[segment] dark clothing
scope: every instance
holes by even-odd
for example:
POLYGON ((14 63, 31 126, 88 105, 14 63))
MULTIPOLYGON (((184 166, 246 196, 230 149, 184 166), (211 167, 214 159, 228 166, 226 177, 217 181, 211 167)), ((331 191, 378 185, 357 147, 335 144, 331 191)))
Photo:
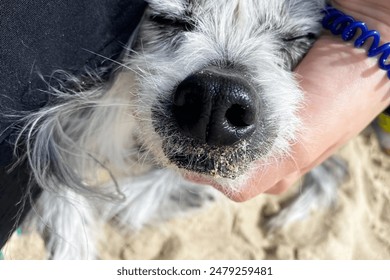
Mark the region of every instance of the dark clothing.
POLYGON ((13 228, 18 213, 25 213, 30 209, 28 204, 21 210, 23 205, 22 200, 26 193, 26 188, 29 178, 27 169, 20 167, 11 173, 7 172, 9 165, 13 162, 12 151, 15 138, 14 131, 15 119, 7 117, 14 112, 33 111, 47 104, 49 97, 45 92, 47 86, 40 76, 49 77, 56 70, 63 70, 76 76, 82 75, 86 68, 93 69, 110 67, 110 60, 103 58, 117 59, 142 16, 146 4, 141 0, 80 0, 74 1, 52 0, 0 0, 0 7, 0 183, 0 248, 2 247, 13 228))

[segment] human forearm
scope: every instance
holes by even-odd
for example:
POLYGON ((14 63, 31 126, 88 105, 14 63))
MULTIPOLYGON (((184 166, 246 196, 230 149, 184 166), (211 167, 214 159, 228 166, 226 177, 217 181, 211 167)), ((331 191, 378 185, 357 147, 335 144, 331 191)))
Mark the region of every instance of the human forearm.
POLYGON ((385 108, 389 105, 390 97, 390 82, 385 71, 379 69, 376 58, 368 58, 364 49, 356 49, 351 42, 343 42, 340 37, 325 33, 317 42, 296 70, 305 96, 305 105, 300 114, 304 127, 297 142, 293 147, 291 156, 277 163, 262 167, 255 171, 253 175, 241 192, 235 195, 232 199, 239 200, 246 200, 261 192, 279 193, 286 189, 301 176, 312 168, 320 163, 346 142, 357 134, 366 126, 385 108))

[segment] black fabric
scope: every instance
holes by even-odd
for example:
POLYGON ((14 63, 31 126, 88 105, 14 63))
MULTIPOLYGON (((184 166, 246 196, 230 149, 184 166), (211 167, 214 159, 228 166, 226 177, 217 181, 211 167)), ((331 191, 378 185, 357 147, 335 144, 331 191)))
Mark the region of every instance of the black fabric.
POLYGON ((22 111, 34 111, 47 104, 49 97, 45 92, 47 86, 41 77, 49 78, 53 71, 61 69, 75 75, 81 75, 86 68, 93 69, 110 66, 110 60, 103 57, 116 59, 119 55, 141 18, 146 4, 141 0, 80 0, 74 1, 52 0, 0 0, 0 7, 0 181, 0 248, 2 247, 15 220, 14 218, 19 209, 17 206, 25 192, 28 174, 25 170, 21 173, 20 168, 10 174, 7 173, 7 166, 12 163, 12 146, 14 142, 14 136, 15 116, 22 111))
POLYGON ((38 197, 40 190, 35 186, 30 184, 28 170, 25 165, 23 165, 9 174, 5 167, 0 167, 1 180, 0 183, 0 219, 1 223, 0 230, 0 248, 2 247, 11 234, 16 228, 19 223, 20 223, 31 208, 30 202, 38 197))

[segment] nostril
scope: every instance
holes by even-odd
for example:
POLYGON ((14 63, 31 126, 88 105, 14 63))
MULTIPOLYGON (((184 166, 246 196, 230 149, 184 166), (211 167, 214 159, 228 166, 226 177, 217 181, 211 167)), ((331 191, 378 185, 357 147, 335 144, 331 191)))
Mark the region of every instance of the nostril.
POLYGON ((176 112, 176 114, 178 114, 183 117, 195 117, 194 114, 198 109, 199 107, 196 103, 200 103, 191 96, 191 92, 187 90, 178 90, 174 95, 173 103, 174 109, 176 112), (190 113, 186 113, 189 109, 190 113))
POLYGON ((181 127, 190 126, 191 124, 195 124, 199 121, 202 111, 201 105, 195 102, 189 102, 182 105, 174 104, 173 108, 173 112, 176 119, 181 127))
POLYGON ((255 120, 255 115, 254 113, 249 107, 237 104, 233 104, 226 112, 225 117, 230 124, 231 125, 238 128, 246 127, 251 125, 254 124, 255 120))
POLYGON ((179 85, 173 96, 173 105, 172 109, 173 115, 182 133, 190 137, 198 139, 202 142, 206 142, 207 134, 207 128, 211 111, 211 100, 206 89, 204 87, 198 80, 191 76, 179 85))

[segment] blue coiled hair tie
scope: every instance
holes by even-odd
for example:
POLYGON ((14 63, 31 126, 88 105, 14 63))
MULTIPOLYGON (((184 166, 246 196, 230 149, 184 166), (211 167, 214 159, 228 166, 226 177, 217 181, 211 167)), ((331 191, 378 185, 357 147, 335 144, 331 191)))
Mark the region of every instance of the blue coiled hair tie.
POLYGON ((356 48, 360 48, 366 43, 367 39, 372 38, 372 43, 367 53, 369 57, 374 57, 380 55, 378 64, 381 69, 387 71, 387 75, 390 80, 390 61, 387 65, 386 63, 389 58, 390 54, 390 43, 386 43, 379 46, 381 37, 379 32, 375 30, 369 30, 366 23, 359 21, 355 20, 352 16, 347 15, 333 7, 328 5, 324 11, 325 16, 322 21, 322 25, 324 29, 330 30, 332 34, 336 35, 340 35, 344 41, 348 41, 352 40, 355 36, 358 30, 361 30, 361 35, 355 40, 354 45, 356 48))

